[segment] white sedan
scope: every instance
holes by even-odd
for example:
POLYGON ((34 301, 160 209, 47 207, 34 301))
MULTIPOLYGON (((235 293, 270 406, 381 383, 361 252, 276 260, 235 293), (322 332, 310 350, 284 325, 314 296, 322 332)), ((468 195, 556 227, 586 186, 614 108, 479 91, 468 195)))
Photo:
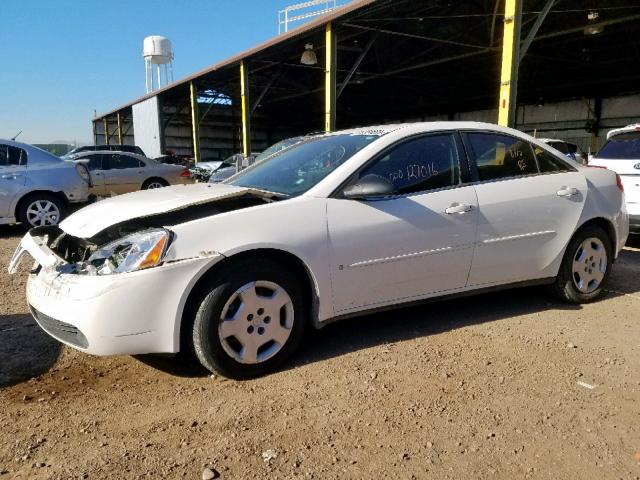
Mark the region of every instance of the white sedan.
POLYGON ((233 378, 248 378, 274 370, 298 347, 307 325, 319 328, 334 320, 436 297, 461 295, 517 285, 548 284, 552 292, 567 302, 589 302, 598 297, 629 232, 621 181, 612 171, 581 166, 541 142, 518 131, 487 124, 464 122, 437 122, 363 128, 315 136, 241 172, 222 185, 200 184, 137 192, 109 199, 82 209, 56 227, 34 228, 22 239, 9 268, 13 272, 26 251, 36 260, 27 285, 27 299, 34 317, 45 331, 68 345, 96 355, 170 353, 191 349, 206 368, 233 378))

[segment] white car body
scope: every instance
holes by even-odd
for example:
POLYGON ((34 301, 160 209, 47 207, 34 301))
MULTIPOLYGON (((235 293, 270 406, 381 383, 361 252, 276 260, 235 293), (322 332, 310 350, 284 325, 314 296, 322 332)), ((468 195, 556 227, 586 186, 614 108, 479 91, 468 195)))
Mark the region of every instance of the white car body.
POLYGON ((626 206, 630 219, 630 227, 632 233, 640 233, 640 124, 634 124, 629 126, 609 131, 607 135, 607 142, 598 153, 589 160, 589 165, 595 167, 603 167, 611 170, 615 172, 620 176, 625 192, 626 206), (626 154, 616 155, 616 158, 612 158, 606 153, 612 151, 608 148, 610 142, 615 142, 615 139, 626 134, 631 134, 637 137, 633 140, 629 140, 636 143, 636 148, 634 152, 628 155, 626 154))
POLYGON ((351 130, 351 134, 380 135, 315 185, 298 197, 175 221, 192 206, 214 205, 265 193, 227 184, 198 184, 132 193, 103 201, 78 211, 59 226, 65 234, 82 239, 92 238, 115 225, 168 214, 166 226, 174 235, 160 266, 128 273, 92 276, 64 273, 65 259, 50 249, 45 234, 35 231, 25 236, 11 263, 12 272, 25 251, 41 266, 28 277, 27 300, 41 326, 60 340, 89 353, 101 355, 179 352, 181 324, 195 284, 217 264, 249 252, 284 255, 303 266, 312 292, 311 322, 318 328, 331 321, 385 307, 514 284, 547 282, 557 275, 567 245, 573 235, 585 222, 598 221, 610 231, 614 257, 623 247, 629 230, 624 200, 611 171, 584 167, 564 158, 571 171, 549 174, 538 174, 496 181, 462 183, 456 187, 361 202, 334 196, 334 192, 368 160, 394 144, 417 135, 443 131, 483 131, 509 135, 550 153, 554 150, 523 133, 493 125, 471 122, 433 122, 351 130))

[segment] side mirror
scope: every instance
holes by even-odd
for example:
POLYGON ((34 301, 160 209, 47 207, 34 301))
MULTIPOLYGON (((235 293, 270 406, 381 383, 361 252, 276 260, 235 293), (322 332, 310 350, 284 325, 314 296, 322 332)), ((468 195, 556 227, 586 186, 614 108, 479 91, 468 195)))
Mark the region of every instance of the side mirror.
POLYGON ((344 189, 343 194, 344 198, 353 200, 364 199, 368 199, 391 196, 397 193, 397 191, 394 185, 390 180, 375 174, 368 174, 358 180, 358 181, 344 189))

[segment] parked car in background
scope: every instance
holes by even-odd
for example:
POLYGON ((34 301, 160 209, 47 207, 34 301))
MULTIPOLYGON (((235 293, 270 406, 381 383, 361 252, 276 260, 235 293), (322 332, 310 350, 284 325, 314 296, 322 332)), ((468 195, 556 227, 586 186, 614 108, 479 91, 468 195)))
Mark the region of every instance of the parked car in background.
POLYGON ((584 165, 588 164, 587 163, 587 154, 581 150, 579 146, 573 143, 562 140, 556 139, 546 138, 542 138, 539 140, 545 143, 559 151, 573 160, 584 165))
POLYGON ((63 156, 62 155, 63 160, 70 160, 74 158, 81 153, 93 151, 117 151, 124 152, 133 153, 144 156, 145 155, 143 151, 139 146, 125 145, 88 145, 75 148, 63 156))
POLYGON ((71 204, 87 202, 89 194, 89 173, 84 166, 71 164, 45 151, 23 143, 0 139, 0 224, 20 222, 30 227, 49 225, 56 225, 66 214, 71 204))
MULTIPOLYGON (((280 152, 285 149, 297 144, 310 137, 303 136, 299 136, 282 140, 271 146, 250 160, 250 164, 262 161, 280 152)), ((212 173, 208 179, 209 183, 220 183, 228 179, 238 171, 236 164, 233 165, 221 166, 212 173)))
POLYGON ((154 189, 177 184, 191 183, 189 172, 185 167, 179 165, 163 164, 149 158, 132 153, 105 151, 83 152, 72 161, 87 166, 91 176, 91 193, 102 197, 126 193, 138 190, 154 189))
POLYGON ((28 276, 27 299, 34 318, 50 335, 78 349, 98 355, 193 352, 206 368, 234 378, 253 377, 274 370, 300 346, 305 327, 322 327, 331 321, 436 297, 475 293, 518 285, 546 284, 554 295, 569 303, 593 302, 602 292, 613 262, 625 244, 629 226, 620 182, 614 171, 583 167, 549 146, 516 130, 476 122, 434 122, 353 129, 315 136, 250 166, 224 184, 198 184, 138 192, 97 202, 73 214, 60 225, 28 233, 16 250, 8 271, 13 273, 26 251, 43 267, 28 276))
POLYGON ((603 146, 590 161, 589 165, 595 167, 604 167, 618 173, 624 186, 626 204, 630 219, 630 229, 632 233, 640 234, 640 124, 635 124, 608 132, 606 142, 603 146))
POLYGON ((204 160, 192 165, 190 169, 190 172, 193 179, 202 182, 207 182, 213 174, 215 174, 218 170, 232 167, 235 170, 237 162, 243 158, 242 154, 235 154, 228 157, 224 160, 204 160))
POLYGON ((208 183, 220 183, 226 180, 232 176, 238 171, 236 166, 229 166, 224 168, 221 168, 214 172, 209 178, 208 183))

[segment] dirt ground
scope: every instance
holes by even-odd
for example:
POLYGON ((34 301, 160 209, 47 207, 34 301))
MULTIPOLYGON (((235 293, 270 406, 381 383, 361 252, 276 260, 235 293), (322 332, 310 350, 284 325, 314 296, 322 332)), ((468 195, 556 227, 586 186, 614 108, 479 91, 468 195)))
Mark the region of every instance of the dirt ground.
MULTIPOLYGON (((95 358, 61 346, 43 333, 30 318, 24 299, 25 276, 0 275, 0 478, 58 479, 201 478, 205 466, 222 479, 275 478, 465 478, 640 479, 640 242, 633 243, 615 264, 606 296, 598 303, 577 307, 554 303, 539 289, 523 289, 399 310, 335 324, 308 336, 301 351, 284 371, 256 380, 239 382, 211 376, 195 367, 160 358, 95 358)), ((0 267, 4 270, 22 232, 14 226, 0 228, 0 267)))

